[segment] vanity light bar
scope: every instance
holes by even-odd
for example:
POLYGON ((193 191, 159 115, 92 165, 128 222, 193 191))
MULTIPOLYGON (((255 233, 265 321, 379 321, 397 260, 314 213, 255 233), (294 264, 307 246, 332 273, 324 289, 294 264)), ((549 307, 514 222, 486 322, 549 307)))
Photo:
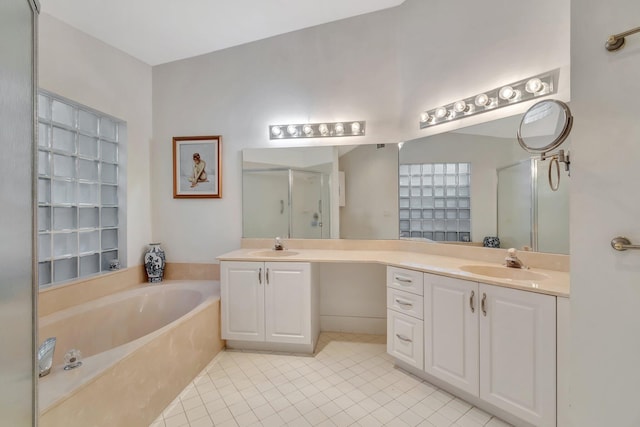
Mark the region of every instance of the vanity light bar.
POLYGON ((281 139, 304 138, 344 137, 351 136, 365 136, 365 121, 352 121, 348 122, 333 122, 279 125, 269 125, 269 135, 271 140, 281 139))
POLYGON ((503 107, 515 104, 551 94, 557 93, 558 79, 560 69, 547 72, 487 91, 480 94, 457 101, 453 103, 422 112, 420 116, 420 128, 422 129, 503 107))

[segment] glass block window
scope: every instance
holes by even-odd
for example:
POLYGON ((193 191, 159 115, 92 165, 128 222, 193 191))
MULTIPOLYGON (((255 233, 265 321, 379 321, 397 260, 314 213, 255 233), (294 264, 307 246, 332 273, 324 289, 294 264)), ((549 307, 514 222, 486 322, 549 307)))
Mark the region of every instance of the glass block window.
POLYGON ((126 123, 45 91, 39 91, 38 102, 38 261, 39 283, 41 287, 99 273, 109 269, 111 260, 117 259, 124 245, 121 218, 122 202, 119 198, 119 188, 124 187, 120 159, 122 144, 126 134, 126 123))
POLYGON ((423 238, 439 241, 460 241, 467 242, 471 241, 470 179, 471 167, 470 163, 425 163, 421 164, 399 164, 399 222, 401 238, 423 238))

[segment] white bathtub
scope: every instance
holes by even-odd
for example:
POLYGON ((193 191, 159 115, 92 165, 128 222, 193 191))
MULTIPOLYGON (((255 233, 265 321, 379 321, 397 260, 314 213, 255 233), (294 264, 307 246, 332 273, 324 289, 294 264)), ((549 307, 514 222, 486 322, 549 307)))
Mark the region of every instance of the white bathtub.
POLYGON ((220 289, 218 281, 169 281, 159 284, 149 285, 105 297, 42 317, 39 324, 40 342, 51 335, 57 338, 53 370, 39 381, 40 426, 98 426, 105 425, 147 426, 175 396, 213 357, 223 346, 219 330, 219 309, 220 289), (63 371, 63 355, 71 348, 81 350, 84 364, 75 370, 63 371))

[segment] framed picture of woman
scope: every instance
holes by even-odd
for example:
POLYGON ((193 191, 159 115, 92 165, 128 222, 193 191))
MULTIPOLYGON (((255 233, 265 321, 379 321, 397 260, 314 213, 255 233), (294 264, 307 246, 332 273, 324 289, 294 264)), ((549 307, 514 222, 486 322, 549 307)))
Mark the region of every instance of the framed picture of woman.
POLYGON ((173 137, 173 198, 222 198, 221 179, 221 136, 191 136, 189 137, 173 137))

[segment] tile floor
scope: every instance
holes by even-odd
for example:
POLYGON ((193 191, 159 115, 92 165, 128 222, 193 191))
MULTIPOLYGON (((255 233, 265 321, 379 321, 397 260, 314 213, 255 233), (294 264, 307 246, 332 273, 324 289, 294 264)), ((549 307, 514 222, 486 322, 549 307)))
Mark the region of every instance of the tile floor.
POLYGON ((507 427, 506 423, 416 377, 394 368, 391 357, 386 355, 385 336, 333 333, 322 333, 314 356, 228 351, 220 352, 149 427, 274 426, 364 426, 493 427, 507 427))

